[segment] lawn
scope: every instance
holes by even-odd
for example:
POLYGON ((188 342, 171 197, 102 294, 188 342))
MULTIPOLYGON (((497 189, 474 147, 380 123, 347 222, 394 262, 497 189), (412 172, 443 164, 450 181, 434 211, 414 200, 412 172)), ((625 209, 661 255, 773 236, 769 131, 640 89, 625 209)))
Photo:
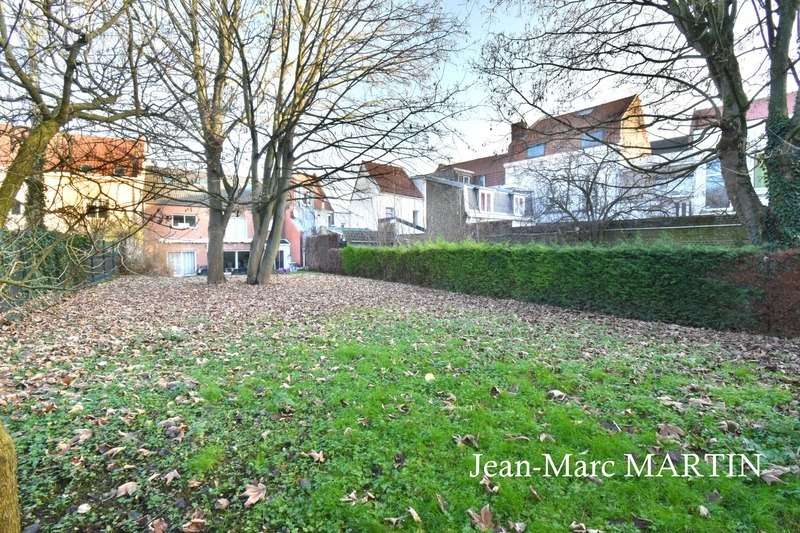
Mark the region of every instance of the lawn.
POLYGON ((0 325, 0 414, 17 444, 24 524, 46 531, 380 531, 385 530, 468 531, 491 525, 510 531, 683 531, 800 531, 800 439, 798 357, 800 342, 735 333, 724 333, 634 321, 353 278, 302 274, 281 276, 269 287, 249 288, 238 280, 213 289, 196 280, 120 278, 0 325), (712 477, 709 463, 697 467, 703 477, 625 477, 626 453, 641 461, 649 452, 658 466, 669 456, 683 473, 682 453, 762 454, 762 476, 712 477), (543 453, 557 460, 570 453, 573 461, 614 460, 616 475, 501 477, 472 477, 477 453, 483 461, 529 461, 531 467, 544 466, 543 453))

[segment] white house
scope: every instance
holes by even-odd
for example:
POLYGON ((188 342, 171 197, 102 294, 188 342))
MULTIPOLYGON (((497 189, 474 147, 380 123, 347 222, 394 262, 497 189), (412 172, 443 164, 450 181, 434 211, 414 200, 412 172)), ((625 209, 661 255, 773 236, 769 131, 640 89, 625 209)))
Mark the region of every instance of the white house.
POLYGON ((326 188, 326 194, 333 208, 333 228, 376 230, 383 224, 394 224, 396 234, 409 234, 424 232, 425 203, 423 194, 401 167, 375 162, 362 162, 357 178, 333 183, 326 188))

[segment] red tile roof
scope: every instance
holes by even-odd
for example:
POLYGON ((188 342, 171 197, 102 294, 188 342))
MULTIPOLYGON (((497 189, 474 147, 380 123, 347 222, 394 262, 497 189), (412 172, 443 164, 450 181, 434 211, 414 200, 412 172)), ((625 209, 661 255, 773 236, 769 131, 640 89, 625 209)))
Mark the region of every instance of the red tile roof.
POLYGON ((529 142, 534 142, 539 139, 548 140, 552 137, 564 136, 568 135, 574 137, 577 131, 583 131, 595 127, 618 127, 618 122, 624 118, 625 113, 638 99, 638 95, 632 95, 619 99, 602 103, 596 106, 556 116, 548 116, 537 121, 532 125, 527 127, 518 124, 512 125, 512 142, 521 135, 529 142))
POLYGON ((401 195, 416 198, 423 198, 422 194, 410 179, 404 169, 396 166, 370 161, 363 161, 362 167, 367 176, 376 184, 381 192, 385 193, 401 195))
MULTIPOLYGON (((76 172, 84 172, 112 176, 122 172, 127 176, 137 176, 143 167, 145 154, 145 143, 141 140, 74 134, 59 134, 53 140, 48 148, 43 169, 46 172, 58 170, 76 172)), ((29 128, 6 125, 0 126, 0 166, 6 167, 11 164, 18 148, 29 128)))

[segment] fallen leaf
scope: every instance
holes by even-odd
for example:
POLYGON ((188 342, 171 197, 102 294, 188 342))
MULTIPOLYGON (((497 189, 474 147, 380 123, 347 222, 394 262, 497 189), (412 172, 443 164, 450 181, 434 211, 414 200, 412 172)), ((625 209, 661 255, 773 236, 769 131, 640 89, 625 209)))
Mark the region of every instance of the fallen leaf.
POLYGON ((436 497, 438 506, 440 510, 443 514, 448 514, 448 511, 449 505, 442 495, 438 493, 437 492, 436 497))
POLYGON ((85 514, 90 512, 91 510, 91 505, 87 503, 85 503, 78 506, 77 511, 78 514, 85 514))
POLYGON ((703 505, 699 505, 697 509, 699 517, 707 518, 710 514, 710 511, 704 506, 703 505))
POLYGON ((138 490, 138 484, 132 481, 123 484, 116 488, 116 496, 117 498, 128 495, 132 495, 134 493, 138 490))
POLYGON ((224 498, 220 498, 215 501, 215 509, 219 510, 223 510, 227 509, 230 503, 228 499, 224 498))
POLYGON ((317 451, 312 450, 304 454, 306 456, 312 458, 315 463, 324 463, 326 459, 323 450, 317 451))
POLYGON ((434 374, 430 373, 426 373, 424 377, 425 381, 427 382, 431 382, 435 380, 435 378, 434 374))
POLYGON ((459 435, 453 435, 453 439, 458 446, 461 447, 468 446, 477 449, 478 447, 478 441, 476 436, 468 434, 463 436, 459 435))
POLYGON ((384 518, 384 521, 388 523, 390 526, 395 527, 399 527, 404 519, 403 517, 386 517, 388 518, 384 518))
POLYGON ((669 439, 673 439, 678 440, 685 435, 685 432, 680 428, 674 425, 669 424, 665 423, 658 424, 658 436, 664 438, 669 439))
POLYGON ((168 523, 162 518, 158 518, 149 524, 148 528, 151 533, 166 533, 168 530, 168 523))
POLYGON ((163 478, 168 486, 172 481, 178 478, 180 478, 180 474, 175 470, 173 468, 173 470, 164 475, 163 478))
POLYGON ((541 497, 535 488, 531 485, 530 487, 529 485, 529 490, 533 499, 537 501, 541 501, 541 497))
POLYGON ((563 401, 567 399, 567 394, 557 389, 553 389, 547 392, 547 398, 554 401, 563 401))
POLYGON ((246 508, 250 507, 260 501, 263 500, 266 494, 266 486, 262 483, 258 483, 258 485, 250 484, 247 485, 245 490, 242 494, 242 496, 247 496, 247 499, 244 504, 246 508))
POLYGON ((205 528, 206 522, 204 518, 204 513, 200 510, 196 510, 190 519, 190 521, 182 525, 181 531, 185 533, 199 533, 205 528))
POLYGON ((413 507, 408 507, 407 511, 410 515, 415 523, 422 523, 421 517, 419 515, 413 507))
POLYGON ((482 531, 488 531, 494 529, 493 515, 488 504, 481 508, 480 513, 476 513, 473 509, 468 509, 467 513, 470 517, 474 525, 478 527, 482 531))
POLYGON ((482 479, 479 484, 485 488, 490 494, 494 494, 498 493, 500 489, 499 485, 494 483, 489 476, 484 475, 482 479))

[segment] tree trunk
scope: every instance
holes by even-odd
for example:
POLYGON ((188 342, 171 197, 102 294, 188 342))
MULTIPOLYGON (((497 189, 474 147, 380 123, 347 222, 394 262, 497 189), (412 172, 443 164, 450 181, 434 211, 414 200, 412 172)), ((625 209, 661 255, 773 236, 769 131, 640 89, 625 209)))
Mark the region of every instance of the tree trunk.
POLYGON ((60 129, 61 125, 57 120, 48 119, 31 128, 19 147, 17 153, 8 169, 0 187, 0 228, 4 227, 8 216, 16 200, 16 196, 25 180, 34 175, 36 170, 44 159, 48 145, 60 129))
POLYGON ((275 261, 280 248, 280 244, 285 214, 285 209, 288 196, 288 191, 284 190, 280 195, 277 202, 275 204, 270 232, 269 236, 259 269, 258 276, 258 283, 263 285, 268 283, 272 274, 275 261))
POLYGON ((720 125, 721 133, 717 149, 721 167, 721 171, 730 200, 742 224, 747 232, 750 241, 754 244, 762 244, 770 240, 767 224, 767 210, 761 202, 750 180, 746 157, 747 132, 746 125, 742 126, 743 116, 734 118, 723 118, 720 125))
POLYGON ((25 219, 27 228, 35 228, 44 226, 45 198, 45 185, 41 165, 39 165, 36 171, 26 179, 25 219))
POLYGON ((769 198, 769 208, 774 218, 773 225, 774 241, 778 244, 786 246, 796 246, 800 244, 800 152, 794 142, 785 138, 794 128, 788 116, 784 115, 775 118, 770 117, 767 122, 767 143, 765 160, 767 173, 767 182, 769 198))
POLYGON ((223 170, 221 161, 222 155, 222 144, 212 141, 207 143, 205 151, 206 155, 208 201, 209 209, 208 232, 207 267, 207 284, 219 284, 225 282, 224 269, 224 235, 227 222, 227 214, 222 196, 222 190, 223 170))
MULTIPOLYGON (((260 219, 257 228, 254 228, 254 236, 251 242, 249 259, 247 273, 247 284, 255 285, 259 283, 259 271, 264 255, 265 248, 271 221, 267 211, 267 214, 259 216, 260 219)), ((267 210, 271 207, 271 204, 267 206, 267 210)))
POLYGON ((20 519, 16 470, 16 456, 13 443, 1 421, 0 424, 0 533, 19 533, 21 527, 20 519))

